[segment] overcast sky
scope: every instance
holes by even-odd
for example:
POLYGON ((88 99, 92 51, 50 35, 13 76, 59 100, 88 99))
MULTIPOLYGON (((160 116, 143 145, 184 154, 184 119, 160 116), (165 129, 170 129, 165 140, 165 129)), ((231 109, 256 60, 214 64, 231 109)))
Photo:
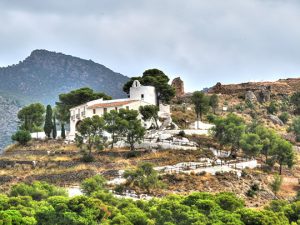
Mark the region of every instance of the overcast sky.
POLYGON ((144 70, 150 68, 159 68, 171 77, 181 76, 185 82, 188 91, 199 90, 213 85, 217 82, 226 83, 233 83, 250 81, 273 80, 290 77, 300 77, 300 0, 294 0, 119 0, 5 0, 0 0, 0 66, 15 64, 29 55, 33 49, 45 49, 69 54, 87 59, 91 59, 127 76, 134 76, 141 75, 144 70))

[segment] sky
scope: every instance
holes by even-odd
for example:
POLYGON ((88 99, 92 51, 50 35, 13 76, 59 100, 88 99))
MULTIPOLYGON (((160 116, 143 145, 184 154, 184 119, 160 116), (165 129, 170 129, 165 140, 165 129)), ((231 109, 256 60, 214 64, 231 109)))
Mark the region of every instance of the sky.
POLYGON ((225 83, 237 83, 241 82, 273 80, 290 77, 300 77, 300 0, 294 0, 119 0, 21 0, 0 0, 0 66, 15 64, 24 59, 35 49, 45 49, 92 60, 126 76, 140 76, 146 68, 159 68, 172 78, 179 76, 184 80, 186 91, 193 91, 212 86, 218 82, 225 83))

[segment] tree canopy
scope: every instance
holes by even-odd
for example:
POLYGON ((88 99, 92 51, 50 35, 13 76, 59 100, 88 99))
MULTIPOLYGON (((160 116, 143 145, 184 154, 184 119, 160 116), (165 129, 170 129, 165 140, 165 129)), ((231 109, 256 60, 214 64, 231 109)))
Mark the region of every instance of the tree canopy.
MULTIPOLYGON (((98 175, 83 181, 81 186, 84 190, 84 195, 73 197, 68 197, 66 192, 62 189, 43 182, 35 182, 32 184, 27 184, 21 183, 13 186, 9 194, 0 194, 0 224, 42 225, 51 225, 55 224, 60 225, 68 224, 73 225, 95 225, 99 224, 130 225, 148 225, 152 224, 163 225, 184 225, 188 224, 201 225, 221 224, 238 225, 252 225, 256 224, 269 225, 283 225, 298 224, 300 217, 300 201, 295 200, 290 202, 279 200, 272 201, 267 207, 260 209, 246 208, 244 202, 233 193, 223 192, 215 194, 199 192, 195 192, 187 195, 177 195, 175 194, 160 198, 155 198, 149 201, 141 200, 134 201, 130 199, 122 198, 118 198, 114 196, 106 190, 103 177, 98 175)), ((156 171, 149 164, 140 165, 136 170, 128 172, 129 176, 143 187, 148 188, 155 188, 157 181, 156 171)))
POLYGON ((44 122, 44 118, 45 108, 42 104, 38 103, 35 103, 31 104, 22 108, 18 113, 18 119, 20 120, 21 124, 20 128, 23 130, 26 130, 30 132, 41 131, 41 128, 44 122))
POLYGON ((206 96, 203 92, 199 91, 195 91, 192 96, 192 101, 194 105, 195 109, 195 112, 197 116, 197 120, 201 119, 202 121, 202 116, 206 113, 208 112, 209 108, 209 100, 208 96, 206 96))
POLYGON ((162 71, 158 69, 149 69, 145 71, 144 72, 142 76, 143 77, 132 77, 123 87, 124 92, 129 93, 130 88, 135 80, 139 80, 142 85, 149 86, 154 86, 156 90, 157 98, 159 104, 159 100, 160 101, 164 103, 168 103, 173 99, 175 95, 175 91, 173 87, 167 83, 169 83, 169 77, 162 71))
POLYGON ((57 107, 58 115, 57 119, 65 123, 69 123, 70 115, 70 114, 69 110, 73 107, 83 104, 90 101, 102 98, 105 100, 109 100, 112 99, 112 98, 104 93, 98 92, 94 92, 92 89, 85 87, 75 90, 74 90, 68 93, 60 94, 59 96, 59 100, 60 101, 56 102, 57 107))

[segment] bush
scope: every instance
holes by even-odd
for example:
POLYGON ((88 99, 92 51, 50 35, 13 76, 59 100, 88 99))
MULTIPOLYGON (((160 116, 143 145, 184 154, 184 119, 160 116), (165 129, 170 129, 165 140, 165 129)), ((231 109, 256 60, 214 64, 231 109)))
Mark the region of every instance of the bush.
POLYGON ((268 113, 271 114, 276 114, 278 112, 278 108, 275 102, 272 101, 267 108, 268 113))
POLYGON ((138 157, 142 154, 140 152, 136 151, 131 151, 126 154, 126 158, 133 158, 138 157))
POLYGON ((249 197, 254 197, 257 193, 259 190, 259 185, 257 184, 253 184, 253 186, 252 184, 250 188, 246 193, 246 195, 249 197))
POLYGON ((103 190, 106 182, 105 178, 99 175, 98 175, 91 177, 84 180, 81 184, 81 188, 83 192, 84 193, 89 195, 94 192, 97 191, 103 190))
POLYGON ((184 131, 185 130, 182 130, 177 134, 181 137, 185 137, 186 135, 184 131))
POLYGON ((36 181, 30 185, 23 183, 18 184, 13 186, 10 192, 10 196, 15 196, 13 197, 20 196, 30 196, 35 200, 39 201, 45 199, 46 199, 51 196, 67 196, 67 194, 65 190, 61 188, 59 188, 53 185, 43 182, 36 181))
POLYGON ((14 135, 13 133, 12 138, 13 141, 17 141, 18 143, 22 145, 26 145, 31 139, 31 135, 29 131, 21 130, 17 131, 14 135))
POLYGON ((84 153, 81 159, 83 162, 87 163, 94 162, 95 159, 93 155, 90 155, 86 153, 84 153))
POLYGON ((279 119, 285 124, 288 122, 289 118, 289 114, 287 112, 283 112, 283 113, 279 115, 279 119))

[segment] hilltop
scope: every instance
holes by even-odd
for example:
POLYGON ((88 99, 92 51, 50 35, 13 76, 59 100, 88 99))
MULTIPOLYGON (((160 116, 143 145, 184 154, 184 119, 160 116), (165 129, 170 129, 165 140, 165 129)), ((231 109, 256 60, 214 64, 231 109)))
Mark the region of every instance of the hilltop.
POLYGON ((54 103, 60 93, 64 93, 82 87, 89 87, 97 91, 105 92, 107 94, 115 98, 125 96, 122 90, 123 84, 128 81, 129 78, 119 73, 117 73, 102 65, 94 62, 91 60, 87 60, 72 56, 45 50, 34 50, 29 57, 15 65, 0 68, 0 91, 8 93, 15 96, 23 96, 25 100, 32 102, 37 101, 45 103, 54 103))

